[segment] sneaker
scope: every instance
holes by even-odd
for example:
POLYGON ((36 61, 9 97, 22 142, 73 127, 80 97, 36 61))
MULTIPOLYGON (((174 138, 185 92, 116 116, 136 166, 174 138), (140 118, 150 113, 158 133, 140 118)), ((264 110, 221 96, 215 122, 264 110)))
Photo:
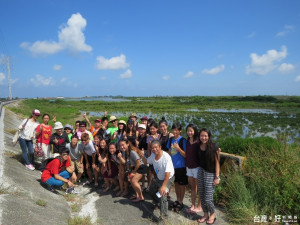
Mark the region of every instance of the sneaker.
POLYGON ((26 168, 33 171, 34 170, 36 169, 30 164, 25 166, 27 167, 26 168))
POLYGON ((71 187, 67 188, 67 189, 65 193, 67 194, 71 194, 74 189, 74 187, 71 187))
POLYGON ((90 185, 90 181, 86 181, 83 185, 90 185))

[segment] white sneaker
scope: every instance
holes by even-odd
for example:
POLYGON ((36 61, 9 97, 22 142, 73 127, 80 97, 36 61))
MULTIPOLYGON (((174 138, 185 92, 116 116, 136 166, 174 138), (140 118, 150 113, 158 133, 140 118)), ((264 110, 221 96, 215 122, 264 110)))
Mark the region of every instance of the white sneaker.
POLYGON ((25 166, 27 167, 26 168, 33 171, 34 170, 36 169, 30 164, 25 166))

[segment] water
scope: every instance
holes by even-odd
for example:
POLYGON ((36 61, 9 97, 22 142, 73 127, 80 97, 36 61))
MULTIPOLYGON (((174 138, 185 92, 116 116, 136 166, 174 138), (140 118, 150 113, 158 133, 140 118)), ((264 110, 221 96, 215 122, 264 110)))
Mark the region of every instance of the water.
POLYGON ((132 100, 120 98, 104 97, 92 97, 90 98, 66 98, 63 100, 70 101, 98 101, 115 102, 127 102, 132 100))
POLYGON ((273 111, 275 110, 265 109, 229 109, 231 110, 225 109, 208 109, 204 111, 210 112, 227 113, 252 113, 269 114, 277 114, 280 112, 273 111))

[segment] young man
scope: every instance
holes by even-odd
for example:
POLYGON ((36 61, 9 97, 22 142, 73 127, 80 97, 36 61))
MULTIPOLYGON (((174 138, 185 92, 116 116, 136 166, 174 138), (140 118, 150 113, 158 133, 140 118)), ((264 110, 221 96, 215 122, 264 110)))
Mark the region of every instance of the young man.
POLYGON ((75 135, 74 134, 71 138, 71 143, 66 144, 66 148, 70 151, 70 162, 73 167, 74 165, 75 170, 73 174, 72 175, 72 181, 74 182, 78 182, 80 179, 82 175, 84 170, 83 163, 83 155, 81 150, 80 152, 78 141, 78 137, 75 135), (79 173, 77 174, 76 175, 76 170, 79 173))
POLYGON ((93 141, 93 136, 91 132, 86 129, 86 122, 84 121, 80 121, 79 126, 79 131, 77 131, 76 135, 78 136, 79 142, 79 143, 81 142, 81 138, 82 134, 84 134, 85 133, 89 135, 89 139, 93 141))
POLYGON ((74 167, 70 166, 69 154, 69 150, 67 148, 63 148, 61 151, 60 156, 55 158, 46 165, 46 167, 42 173, 41 178, 41 182, 47 185, 51 191, 53 191, 52 187, 55 186, 59 187, 63 185, 65 183, 67 183, 68 187, 69 187, 66 192, 66 193, 70 193, 73 189, 73 184, 69 179, 74 170, 74 167))
POLYGON ((117 141, 116 134, 114 139, 114 136, 115 132, 119 131, 118 130, 118 120, 115 116, 111 116, 109 122, 112 123, 112 127, 108 128, 106 132, 110 134, 111 140, 110 142, 112 143, 116 143, 117 141))
POLYGON ((147 159, 145 158, 142 150, 142 155, 144 163, 152 164, 157 175, 157 179, 153 179, 152 183, 150 187, 150 193, 157 205, 158 201, 160 204, 160 213, 161 219, 165 219, 167 217, 168 207, 167 198, 167 194, 170 188, 174 181, 174 169, 173 165, 172 160, 169 154, 162 150, 160 141, 154 140, 150 145, 152 153, 147 159))
POLYGON ((83 115, 83 116, 87 122, 89 126, 89 131, 92 133, 93 137, 97 134, 101 127, 101 119, 96 119, 94 122, 94 126, 92 125, 87 116, 85 112, 83 115))
POLYGON ((95 187, 98 187, 98 168, 96 164, 95 165, 96 151, 94 145, 90 139, 89 140, 89 136, 87 133, 83 133, 81 137, 81 142, 79 145, 79 150, 82 151, 85 159, 85 168, 88 175, 88 179, 90 179, 84 184, 88 184, 87 185, 91 183, 93 178, 92 177, 92 168, 94 172, 94 178, 95 184, 94 182, 95 187))
POLYGON ((54 145, 53 146, 53 151, 54 157, 58 156, 65 147, 68 142, 69 144, 69 139, 66 133, 63 132, 63 126, 61 122, 55 122, 55 123, 54 127, 55 133, 52 134, 50 138, 50 144, 54 145))

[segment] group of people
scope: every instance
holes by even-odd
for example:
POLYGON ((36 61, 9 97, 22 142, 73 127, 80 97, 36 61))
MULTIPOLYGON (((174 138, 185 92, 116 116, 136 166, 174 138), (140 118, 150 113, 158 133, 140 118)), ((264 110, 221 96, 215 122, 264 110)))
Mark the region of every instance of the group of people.
POLYGON ((204 211, 204 216, 198 219, 199 223, 213 224, 216 219, 213 199, 214 187, 220 183, 220 148, 212 142, 211 133, 208 129, 204 128, 200 130, 193 124, 189 124, 186 128, 187 139, 181 136, 182 126, 178 123, 174 123, 171 128, 172 132, 169 132, 168 123, 164 117, 157 123, 154 119, 142 117, 139 122, 135 113, 131 114, 127 121, 119 120, 114 116, 107 117, 106 113, 101 119, 96 119, 92 125, 86 114, 83 114, 84 121, 76 121, 74 129, 68 124, 64 126, 55 119, 54 132, 49 124, 50 116, 43 113, 41 125, 37 120, 41 112, 35 108, 29 118, 23 120, 19 127, 20 133, 19 141, 25 163, 27 169, 34 170, 33 138, 42 148, 44 153, 43 160, 47 162, 41 176, 41 182, 51 189, 56 186, 62 186, 65 182, 68 187, 67 192, 72 191, 76 182, 80 184, 84 173, 88 180, 83 185, 93 185, 97 189, 100 176, 104 179, 103 192, 111 190, 121 197, 129 194, 129 186, 133 187, 134 193, 130 198, 134 203, 144 201, 143 192, 149 192, 153 197, 156 207, 160 208, 161 217, 166 217, 168 213, 168 201, 170 197, 170 190, 174 183, 176 199, 171 206, 177 213, 183 209, 183 201, 185 193, 185 187, 190 183, 192 206, 186 211, 192 214, 204 211), (199 195, 197 200, 198 191, 199 195))

